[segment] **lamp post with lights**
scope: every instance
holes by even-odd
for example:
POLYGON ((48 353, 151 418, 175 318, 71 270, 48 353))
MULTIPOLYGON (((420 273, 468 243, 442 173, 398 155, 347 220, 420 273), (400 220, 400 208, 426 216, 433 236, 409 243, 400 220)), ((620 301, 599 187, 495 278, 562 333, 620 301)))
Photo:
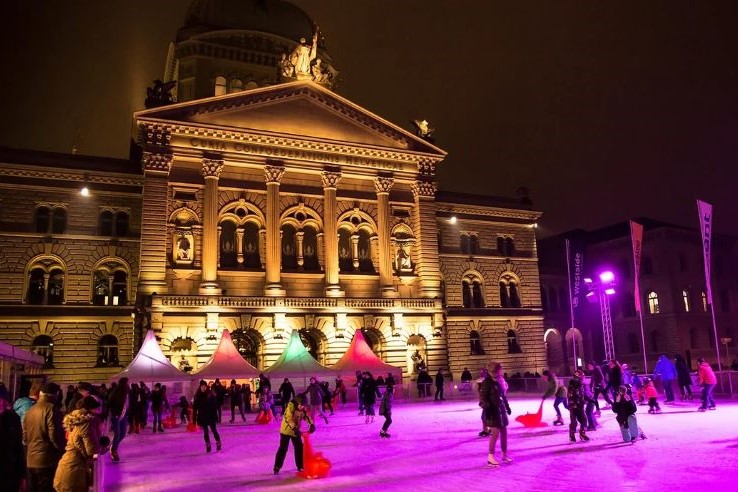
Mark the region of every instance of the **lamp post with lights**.
POLYGON ((605 358, 608 360, 613 360, 615 355, 611 313, 609 297, 615 294, 615 279, 613 271, 604 271, 598 275, 599 281, 595 282, 590 278, 585 278, 584 282, 590 291, 586 294, 586 298, 591 302, 599 301, 605 350, 605 358))

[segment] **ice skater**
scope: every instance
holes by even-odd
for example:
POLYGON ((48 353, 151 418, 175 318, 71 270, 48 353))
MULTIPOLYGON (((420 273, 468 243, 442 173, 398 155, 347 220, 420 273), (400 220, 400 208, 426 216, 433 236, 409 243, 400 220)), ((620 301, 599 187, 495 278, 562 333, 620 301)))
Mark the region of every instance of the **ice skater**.
POLYGON ((547 389, 542 398, 542 402, 549 397, 555 395, 555 398, 553 406, 557 416, 556 420, 553 423, 553 425, 564 425, 564 423, 559 407, 563 402, 564 408, 568 409, 567 396, 567 392, 566 387, 561 384, 558 379, 550 370, 546 369, 541 374, 547 378, 547 389))
POLYGON ((311 377, 309 385, 306 392, 309 397, 309 403, 310 415, 312 419, 315 419, 316 412, 328 425, 329 421, 323 410, 323 397, 324 393, 322 388, 319 384, 316 377, 311 377))
POLYGON ((119 461, 118 449, 121 442, 126 435, 128 420, 130 411, 130 399, 129 395, 130 389, 127 377, 122 377, 116 386, 111 391, 108 398, 108 403, 110 410, 110 427, 113 433, 113 438, 110 452, 112 461, 117 462, 119 461))
POLYGON ((304 403, 305 401, 303 396, 296 396, 287 406, 280 427, 280 444, 275 457, 275 461, 273 471, 275 475, 279 473, 284 463, 290 441, 293 445, 294 453, 296 467, 298 471, 303 471, 304 466, 303 459, 303 445, 301 435, 300 427, 303 420, 309 424, 309 433, 315 432, 315 426, 304 403))
POLYGON ((643 379, 644 389, 644 393, 645 397, 648 401, 649 408, 648 413, 650 414, 661 413, 661 409, 658 400, 658 392, 655 387, 654 382, 650 378, 644 377, 643 379))
POLYGON ((480 405, 483 409, 485 413, 486 425, 490 430, 490 438, 488 452, 488 465, 494 467, 499 466, 500 462, 507 464, 512 463, 512 459, 507 454, 507 434, 508 416, 512 413, 504 393, 497 380, 498 375, 495 371, 496 366, 492 365, 492 372, 486 375, 481 387, 480 396, 480 405), (502 453, 501 460, 497 461, 495 457, 495 450, 498 437, 500 441, 500 446, 502 453))
POLYGON ((716 407, 712 394, 717 382, 716 377, 712 368, 703 358, 698 358, 698 382, 702 388, 701 399, 701 405, 697 410, 703 412, 707 409, 715 411, 716 407))
POLYGON ((596 410, 596 415, 600 417, 600 409, 598 400, 601 393, 608 405, 612 403, 605 389, 605 378, 602 369, 593 361, 589 361, 587 364, 588 371, 590 372, 590 386, 594 395, 594 399, 596 410))
POLYGON ((375 416, 374 406, 376 402, 376 398, 382 396, 372 375, 370 372, 363 372, 363 381, 361 385, 361 391, 360 398, 366 413, 365 423, 373 423, 375 416))
POLYGON ((684 358, 681 355, 677 354, 674 361, 677 373, 677 379, 679 390, 680 390, 681 400, 693 401, 693 398, 691 387, 692 381, 689 369, 684 358))
POLYGON ((209 433, 211 429, 216 442, 216 450, 220 451, 222 447, 220 436, 217 430, 218 412, 218 402, 216 394, 208 386, 206 380, 201 380, 193 402, 193 421, 203 429, 203 435, 206 446, 206 452, 211 453, 211 445, 209 433))
POLYGON ((228 392, 231 410, 231 417, 229 423, 234 423, 235 419, 235 410, 238 409, 238 410, 243 422, 247 421, 244 414, 243 402, 243 398, 241 388, 239 384, 237 384, 235 379, 232 379, 228 388, 227 392, 228 392))
POLYGON ((653 373, 654 378, 660 377, 662 382, 666 398, 664 403, 670 403, 674 402, 673 382, 677 377, 677 370, 674 363, 664 354, 661 354, 655 366, 653 373))
POLYGON ((582 386, 582 390, 585 402, 585 413, 587 420, 587 431, 596 431, 598 426, 597 419, 595 415, 595 404, 594 395, 589 385, 583 382, 582 386))
POLYGON ((616 416, 616 420, 620 426, 621 434, 624 442, 634 444, 639 436, 645 440, 645 435, 640 431, 635 414, 637 410, 637 406, 632 395, 631 389, 621 384, 617 391, 613 402, 612 409, 616 416))
POLYGON ((590 440, 586 433, 587 420, 585 414, 585 401, 582 389, 582 380, 585 374, 580 370, 576 370, 568 385, 567 391, 570 416, 569 435, 571 444, 576 442, 575 436, 578 423, 579 425, 579 431, 580 441, 587 442, 590 440))
POLYGON ((381 400, 379 410, 379 415, 384 417, 385 421, 380 432, 380 437, 389 438, 390 434, 387 432, 392 422, 391 414, 393 399, 393 386, 388 384, 381 400))

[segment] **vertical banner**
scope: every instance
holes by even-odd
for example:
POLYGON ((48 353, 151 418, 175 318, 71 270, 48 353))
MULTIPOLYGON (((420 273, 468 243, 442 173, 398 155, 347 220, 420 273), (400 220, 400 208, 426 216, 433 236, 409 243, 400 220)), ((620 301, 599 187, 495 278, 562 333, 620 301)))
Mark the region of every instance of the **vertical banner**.
POLYGON ((584 243, 580 241, 572 241, 565 239, 566 245, 568 273, 571 307, 572 311, 577 308, 583 300, 586 293, 582 289, 584 270, 584 243))
POLYGON ((641 262, 643 235, 643 227, 642 225, 631 220, 630 222, 630 226, 632 245, 635 283, 634 288, 634 296, 636 312, 641 313, 641 297, 639 285, 640 266, 641 262))
POLYGON ((707 301, 711 306, 713 302, 711 284, 711 274, 710 270, 711 258, 711 235, 712 213, 712 205, 703 201, 697 200, 698 213, 700 222, 700 228, 702 240, 702 247, 703 253, 707 301))

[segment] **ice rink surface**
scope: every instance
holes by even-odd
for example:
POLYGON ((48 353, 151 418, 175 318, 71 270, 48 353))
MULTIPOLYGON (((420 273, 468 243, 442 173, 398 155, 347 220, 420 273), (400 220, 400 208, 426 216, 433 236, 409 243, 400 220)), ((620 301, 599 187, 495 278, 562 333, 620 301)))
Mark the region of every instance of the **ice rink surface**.
MULTIPOLYGON (((378 438, 383 417, 378 416, 373 424, 366 424, 353 403, 338 409, 328 425, 319 420, 312 442, 315 448, 333 463, 329 478, 317 480, 297 479, 291 447, 280 475, 273 475, 272 470, 279 439, 278 423, 254 425, 254 414, 247 415, 248 423, 229 424, 230 411, 224 411, 220 432, 224 450, 206 455, 201 433, 186 433, 182 426, 162 434, 151 434, 150 426, 139 435, 128 436, 120 446, 121 462, 105 464, 105 491, 289 491, 293 490, 380 491, 569 491, 738 490, 738 404, 720 400, 716 411, 697 413, 698 402, 679 402, 662 406, 663 414, 650 415, 645 406, 638 406, 638 423, 648 437, 633 445, 623 443, 612 410, 603 410, 598 431, 589 433, 590 443, 569 444, 568 426, 551 426, 555 415, 550 398, 544 405, 544 420, 550 425, 528 430, 513 420, 516 415, 537 411, 540 398, 510 396, 513 414, 509 425, 509 455, 515 462, 495 468, 487 467, 488 438, 479 437, 480 411, 475 400, 395 402, 390 439, 378 438)), ((562 409, 568 425, 568 412, 562 409)))

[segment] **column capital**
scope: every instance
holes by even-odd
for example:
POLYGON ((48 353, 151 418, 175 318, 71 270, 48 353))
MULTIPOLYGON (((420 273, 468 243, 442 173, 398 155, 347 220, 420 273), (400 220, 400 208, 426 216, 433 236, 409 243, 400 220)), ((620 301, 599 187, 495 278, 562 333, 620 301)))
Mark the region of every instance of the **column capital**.
POLYGON ((437 184, 431 181, 418 180, 412 185, 412 189, 413 195, 416 200, 421 197, 430 198, 434 198, 437 188, 437 184))
POLYGON ((173 155, 169 153, 151 152, 144 152, 142 159, 142 166, 145 173, 158 173, 169 174, 173 161, 173 155))
POLYGON ((220 175, 224 166, 224 162, 223 159, 203 158, 202 161, 202 174, 205 178, 212 177, 219 178, 220 175))
POLYGON ((322 184, 324 189, 329 188, 337 188, 338 183, 342 176, 340 172, 328 171, 322 171, 321 176, 322 184))
POLYGON ((418 162, 418 171, 421 175, 432 178, 435 174, 437 162, 431 159, 420 159, 418 162))
POLYGON ((377 194, 388 193, 392 187, 394 183, 394 178, 388 177, 379 176, 374 178, 375 189, 377 194))
POLYGON ((275 166, 267 165, 264 167, 265 175, 265 179, 266 183, 279 183, 281 180, 285 172, 285 168, 282 166, 275 166))

